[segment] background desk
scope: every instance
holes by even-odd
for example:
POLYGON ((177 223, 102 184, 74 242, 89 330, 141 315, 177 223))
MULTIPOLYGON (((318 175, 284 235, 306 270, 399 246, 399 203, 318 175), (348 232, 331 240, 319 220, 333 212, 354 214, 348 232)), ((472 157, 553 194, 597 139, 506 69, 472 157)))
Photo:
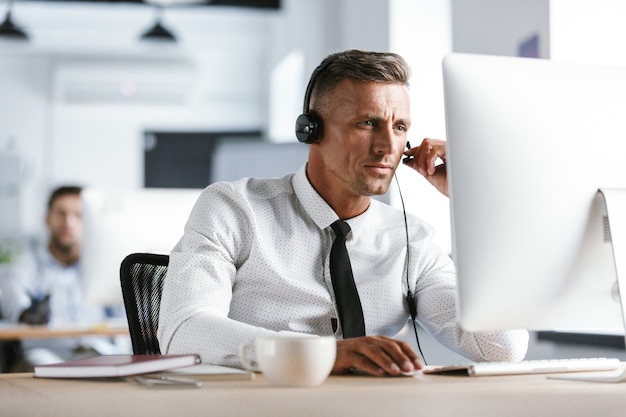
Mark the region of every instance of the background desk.
POLYGON ((0 326, 0 340, 18 340, 33 339, 56 338, 66 338, 88 336, 109 336, 128 335, 130 330, 126 327, 95 326, 85 327, 51 328, 47 326, 41 326, 19 325, 0 326))
MULTIPOLYGON (((47 326, 32 326, 23 324, 5 323, 0 323, 0 372, 8 372, 12 369, 20 354, 20 341, 30 339, 39 339, 70 338, 88 336, 97 336, 114 337, 125 336, 129 339, 127 343, 130 351, 130 340, 128 327, 104 325, 100 326, 81 327, 51 328, 47 326)), ((0 416, 3 416, 0 405, 0 416)))
POLYGON ((458 376, 419 376, 411 378, 381 378, 354 376, 331 376, 321 387, 307 388, 279 388, 271 386, 261 374, 251 381, 223 381, 205 382, 201 389, 151 389, 129 381, 111 381, 38 379, 29 374, 0 374, 0 413, 3 417, 43 415, 52 417, 117 416, 149 417, 198 416, 273 416, 325 416, 357 417, 376 416, 429 416, 499 416, 544 416, 548 417, 571 416, 624 416, 626 408, 626 383, 612 384, 551 380, 537 375, 471 378, 458 376))

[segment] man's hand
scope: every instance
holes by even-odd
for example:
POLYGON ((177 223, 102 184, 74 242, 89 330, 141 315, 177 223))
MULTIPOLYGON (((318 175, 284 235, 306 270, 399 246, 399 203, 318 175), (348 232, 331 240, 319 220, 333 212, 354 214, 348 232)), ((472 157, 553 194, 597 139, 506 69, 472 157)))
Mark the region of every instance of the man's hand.
POLYGON ((416 170, 444 195, 448 196, 448 189, 446 167, 446 142, 441 140, 425 138, 419 146, 414 147, 404 152, 409 158, 404 161, 404 164, 416 170), (438 159, 442 161, 442 164, 435 165, 438 159))
POLYGON ((398 375, 402 372, 412 372, 425 366, 407 342, 400 341, 384 336, 366 336, 337 341, 337 354, 335 364, 332 371, 333 374, 344 374, 354 370, 364 372, 375 376, 398 375))
POLYGON ((51 315, 50 304, 50 297, 48 294, 39 298, 31 296, 31 306, 22 312, 19 319, 19 322, 34 325, 41 325, 48 324, 51 315))

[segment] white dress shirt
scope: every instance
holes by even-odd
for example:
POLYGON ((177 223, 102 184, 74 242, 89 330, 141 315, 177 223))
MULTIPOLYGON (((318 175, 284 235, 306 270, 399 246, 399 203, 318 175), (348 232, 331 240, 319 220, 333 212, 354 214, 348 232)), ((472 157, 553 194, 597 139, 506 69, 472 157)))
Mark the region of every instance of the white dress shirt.
MULTIPOLYGON (((252 342, 256 337, 299 334, 332 335, 341 338, 341 328, 333 330, 337 315, 329 268, 329 257, 334 235, 330 226, 339 217, 314 189, 308 180, 303 166, 297 173, 274 179, 243 179, 233 182, 212 184, 203 191, 191 213, 183 236, 171 253, 168 271, 163 290, 158 334, 161 351, 169 353, 192 352, 200 354, 204 362, 241 367, 238 353, 241 344, 252 342)), ((409 313, 406 300, 407 280, 415 297, 419 323, 447 347, 473 360, 521 360, 526 352, 529 334, 523 330, 476 333, 464 332, 456 322, 456 283, 454 266, 448 255, 432 243, 432 227, 408 214, 410 263, 407 276, 406 263, 407 239, 402 211, 373 199, 369 208, 362 214, 347 221, 351 228, 346 243, 363 309, 367 335, 396 335, 406 323, 409 313)))

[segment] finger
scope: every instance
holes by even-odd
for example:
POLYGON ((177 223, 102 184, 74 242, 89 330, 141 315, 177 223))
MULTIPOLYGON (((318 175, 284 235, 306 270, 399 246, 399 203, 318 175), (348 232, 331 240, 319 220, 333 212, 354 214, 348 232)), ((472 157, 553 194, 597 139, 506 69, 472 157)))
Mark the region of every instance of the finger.
POLYGON ((437 167, 437 160, 439 159, 445 162, 446 151, 445 144, 441 141, 437 141, 425 140, 422 146, 425 146, 424 155, 424 171, 429 175, 434 175, 437 167))
POLYGON ((402 350, 403 354, 407 356, 412 365, 414 369, 412 370, 417 370, 423 368, 424 364, 420 356, 416 354, 416 353, 408 342, 399 342, 399 345, 402 350))
POLYGON ((446 142, 441 140, 426 138, 419 145, 405 151, 404 155, 408 157, 403 160, 404 164, 414 169, 432 183, 440 182, 440 178, 433 178, 443 173, 445 177, 445 168, 440 170, 441 164, 437 165, 438 158, 445 163, 446 159, 446 142))
POLYGON ((430 166, 431 163, 434 165, 434 162, 431 162, 432 161, 433 148, 427 143, 423 143, 418 147, 419 149, 415 156, 416 162, 416 167, 419 173, 424 176, 429 175, 431 171, 430 166))
POLYGON ((419 166, 418 162, 420 153, 420 146, 416 146, 405 151, 404 152, 405 157, 401 160, 404 164, 418 171, 419 173, 419 166))
POLYGON ((420 369, 424 366, 419 357, 412 348, 409 343, 389 338, 385 338, 389 341, 384 347, 386 353, 393 362, 393 363, 399 367, 401 372, 411 372, 417 369, 420 369))
POLYGON ((447 176, 446 172, 447 170, 445 162, 444 164, 437 165, 437 166, 433 175, 424 176, 427 181, 431 184, 444 195, 448 197, 448 191, 447 176))

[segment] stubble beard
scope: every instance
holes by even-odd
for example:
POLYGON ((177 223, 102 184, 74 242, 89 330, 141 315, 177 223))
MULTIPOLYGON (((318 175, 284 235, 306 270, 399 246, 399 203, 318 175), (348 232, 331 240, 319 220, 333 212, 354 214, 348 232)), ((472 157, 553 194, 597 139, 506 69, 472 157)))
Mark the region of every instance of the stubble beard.
POLYGON ((374 196, 381 195, 385 194, 388 190, 391 182, 391 178, 384 175, 380 175, 374 178, 361 177, 353 182, 353 190, 355 190, 356 194, 363 196, 374 196))
POLYGON ((75 250, 79 244, 75 240, 67 243, 64 242, 56 236, 52 236, 50 240, 50 244, 59 252, 65 254, 72 254, 75 250))

